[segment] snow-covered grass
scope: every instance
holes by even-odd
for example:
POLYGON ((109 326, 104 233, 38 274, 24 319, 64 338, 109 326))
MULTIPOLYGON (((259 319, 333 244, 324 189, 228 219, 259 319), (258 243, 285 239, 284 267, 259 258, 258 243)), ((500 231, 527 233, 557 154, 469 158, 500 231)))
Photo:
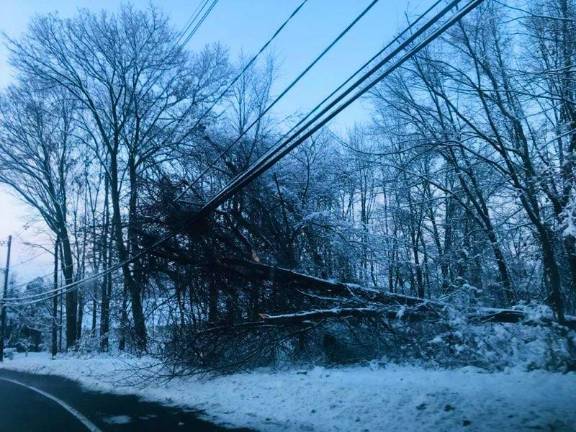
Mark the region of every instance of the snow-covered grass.
POLYGON ((478 369, 434 370, 395 365, 333 368, 318 368, 277 372, 263 370, 208 379, 196 377, 180 378, 169 381, 147 381, 143 384, 134 384, 134 368, 152 366, 153 360, 99 356, 87 358, 65 357, 54 360, 42 354, 17 355, 2 366, 7 369, 64 376, 78 381, 90 389, 108 392, 137 394, 149 400, 201 409, 208 418, 223 424, 252 427, 264 431, 394 431, 398 430, 441 431, 463 430, 476 431, 576 431, 576 373, 562 374, 539 371, 510 370, 496 373, 485 373, 478 369))

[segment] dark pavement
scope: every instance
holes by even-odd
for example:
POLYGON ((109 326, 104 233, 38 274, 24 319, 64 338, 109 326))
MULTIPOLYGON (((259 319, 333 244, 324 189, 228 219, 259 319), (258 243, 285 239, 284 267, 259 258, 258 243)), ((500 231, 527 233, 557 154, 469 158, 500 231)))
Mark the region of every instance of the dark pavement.
POLYGON ((229 429, 214 425, 198 418, 198 413, 145 401, 135 396, 108 394, 84 390, 78 383, 60 377, 22 373, 4 370, 0 370, 0 432, 61 432, 92 431, 144 432, 148 431, 163 432, 175 431, 214 432, 236 431, 249 432, 248 429, 229 429), (88 421, 83 423, 70 412, 48 396, 56 398, 68 405, 88 421), (17 381, 46 393, 45 395, 5 379, 17 381), (92 430, 86 423, 91 423, 97 428, 92 430))

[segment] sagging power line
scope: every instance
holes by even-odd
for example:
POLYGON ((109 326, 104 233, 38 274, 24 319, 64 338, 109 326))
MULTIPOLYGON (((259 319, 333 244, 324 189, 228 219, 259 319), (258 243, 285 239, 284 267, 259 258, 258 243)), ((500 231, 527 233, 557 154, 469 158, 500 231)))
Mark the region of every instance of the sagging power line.
MULTIPOLYGON (((396 48, 365 73, 310 120, 304 124, 281 143, 267 152, 249 168, 231 181, 193 216, 189 223, 194 223, 205 217, 236 193, 270 168, 292 150, 303 142, 320 129, 351 104, 445 32, 449 28, 481 4, 484 0, 471 0, 465 6, 458 10, 435 30, 431 28, 451 11, 455 9, 462 0, 454 0, 447 5, 411 34, 396 48), (416 42, 428 30, 432 31, 422 42, 416 42), (405 49, 409 50, 393 62, 405 49), (363 86, 373 75, 377 76, 363 86), (382 69, 392 62, 392 64, 383 70, 382 69)), ((127 260, 117 264, 106 270, 83 279, 63 286, 55 290, 46 292, 43 298, 26 298, 12 299, 14 305, 31 304, 44 301, 55 295, 72 291, 85 283, 115 271, 139 258, 175 236, 175 233, 160 239, 147 248, 139 252, 127 260)))

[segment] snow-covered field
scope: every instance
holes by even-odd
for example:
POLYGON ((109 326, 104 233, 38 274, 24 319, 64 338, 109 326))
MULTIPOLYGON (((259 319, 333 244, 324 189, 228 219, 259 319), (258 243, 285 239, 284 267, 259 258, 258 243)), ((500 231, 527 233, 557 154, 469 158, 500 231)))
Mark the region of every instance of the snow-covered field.
POLYGON ((42 353, 18 356, 5 362, 4 368, 37 373, 61 375, 78 381, 90 389, 108 392, 138 394, 149 400, 201 409, 208 418, 223 424, 252 427, 264 431, 425 431, 437 432, 458 430, 475 431, 576 431, 576 374, 559 374, 540 371, 528 372, 517 370, 495 373, 484 373, 478 369, 434 370, 394 365, 282 371, 259 371, 207 379, 196 377, 180 378, 169 381, 158 380, 137 384, 135 379, 149 369, 134 369, 150 365, 152 360, 102 356, 86 358, 64 357, 54 360, 42 353))

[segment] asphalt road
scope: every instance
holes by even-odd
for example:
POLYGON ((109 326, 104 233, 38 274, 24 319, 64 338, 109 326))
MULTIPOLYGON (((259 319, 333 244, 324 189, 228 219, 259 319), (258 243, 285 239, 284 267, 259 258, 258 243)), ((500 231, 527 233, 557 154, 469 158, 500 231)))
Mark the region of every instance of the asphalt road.
POLYGON ((60 377, 30 374, 0 370, 0 432, 94 432, 105 431, 122 432, 133 431, 144 432, 148 431, 161 432, 177 431, 216 432, 234 431, 239 432, 250 432, 246 429, 229 429, 214 425, 198 418, 198 412, 184 410, 144 401, 135 396, 114 395, 83 390, 77 383, 60 377))

